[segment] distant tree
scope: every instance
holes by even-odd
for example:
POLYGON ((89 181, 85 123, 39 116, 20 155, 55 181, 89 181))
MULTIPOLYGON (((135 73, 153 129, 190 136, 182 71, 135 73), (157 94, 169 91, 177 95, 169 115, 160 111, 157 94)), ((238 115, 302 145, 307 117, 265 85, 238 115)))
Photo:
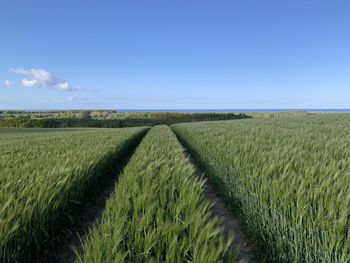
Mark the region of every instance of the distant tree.
POLYGON ((83 120, 91 120, 92 118, 91 119, 90 111, 84 111, 83 114, 83 118, 82 116, 83 120))

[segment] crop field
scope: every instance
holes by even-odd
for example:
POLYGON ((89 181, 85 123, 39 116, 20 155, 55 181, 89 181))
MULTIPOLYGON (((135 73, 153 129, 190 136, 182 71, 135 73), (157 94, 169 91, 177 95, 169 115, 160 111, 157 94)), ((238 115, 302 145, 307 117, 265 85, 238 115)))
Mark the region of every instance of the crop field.
POLYGON ((0 134, 0 212, 0 262, 24 262, 30 259, 34 261, 36 256, 41 252, 46 244, 57 238, 56 233, 65 222, 71 220, 70 215, 76 204, 84 200, 85 195, 102 180, 104 175, 112 168, 117 168, 119 159, 146 133, 146 128, 130 128, 126 129, 73 130, 62 132, 48 132, 32 130, 17 130, 16 132, 3 129, 0 134))
POLYGON ((92 131, 95 129, 89 128, 90 129, 78 128, 63 128, 59 129, 39 128, 0 128, 0 135, 2 139, 6 136, 17 137, 22 137, 28 135, 38 136, 38 133, 59 133, 66 132, 83 131, 87 131, 88 130, 92 131))
POLYGON ((346 115, 334 115, 312 116, 276 119, 255 119, 235 121, 204 122, 189 124, 176 124, 171 127, 198 162, 211 183, 222 196, 227 204, 239 217, 248 236, 254 243, 262 261, 271 262, 350 262, 350 129, 350 118, 346 115))
POLYGON ((223 121, 213 121, 131 128, 84 128, 78 129, 0 128, 0 262, 48 262, 42 255, 53 250, 59 254, 70 250, 72 258, 55 262, 99 263, 106 262, 249 262, 292 262, 350 263, 350 114, 302 114, 296 115, 223 121), (92 218, 82 235, 72 228, 73 223, 80 225, 83 205, 89 206, 95 193, 105 192, 106 183, 110 186, 109 195, 101 194, 103 203, 91 210, 92 218), (68 231, 77 236, 77 243, 71 242, 67 235, 68 231), (254 256, 243 257, 246 251, 252 251, 254 256), (228 210, 223 214, 215 213, 217 209, 228 210), (216 198, 207 192, 209 185, 216 198), (215 204, 218 197, 223 206, 215 204), (237 226, 227 221, 237 220, 237 226), (62 243, 67 244, 67 248, 60 249, 62 243), (240 246, 248 246, 248 250, 242 250, 240 246))
POLYGON ((185 157, 181 146, 168 126, 159 126, 152 129, 143 140, 121 176, 119 180, 114 194, 108 202, 101 222, 91 232, 88 239, 83 246, 83 253, 77 262, 234 262, 236 254, 228 250, 231 240, 222 237, 220 224, 217 218, 211 218, 209 210, 209 203, 205 200, 203 192, 203 182, 193 178, 193 168, 185 157))

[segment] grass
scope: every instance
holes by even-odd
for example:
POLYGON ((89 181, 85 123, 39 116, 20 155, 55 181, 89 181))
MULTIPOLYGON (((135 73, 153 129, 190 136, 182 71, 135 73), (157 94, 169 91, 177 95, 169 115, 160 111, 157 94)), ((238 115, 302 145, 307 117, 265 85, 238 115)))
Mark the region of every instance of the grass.
POLYGON ((49 133, 40 129, 40 133, 19 130, 14 133, 4 132, 0 134, 0 186, 0 262, 22 262, 30 260, 35 261, 46 247, 56 242, 59 237, 58 233, 73 219, 71 217, 74 211, 90 192, 96 189, 106 175, 111 174, 111 169, 116 167, 125 154, 139 141, 146 132, 146 128, 130 128, 128 129, 95 129, 70 132, 52 129, 49 133))
POLYGON ((350 262, 350 125, 350 118, 346 115, 313 115, 299 117, 276 119, 256 119, 235 121, 206 122, 190 124, 179 124, 171 126, 179 138, 187 145, 218 192, 224 197, 226 202, 240 217, 247 234, 255 243, 263 262, 350 262))
POLYGON ((28 135, 36 136, 40 135, 37 133, 52 133, 65 132, 84 131, 88 130, 92 131, 95 129, 91 128, 61 128, 57 129, 51 128, 1 128, 0 126, 0 139, 2 139, 6 136, 16 137, 20 137, 28 135))
POLYGON ((218 219, 211 216, 210 205, 205 199, 203 191, 203 182, 193 176, 194 171, 192 166, 186 158, 180 145, 175 136, 167 126, 157 126, 152 128, 143 140, 121 176, 114 193, 108 201, 101 222, 97 223, 83 243, 82 253, 78 253, 77 262, 179 262, 233 262, 236 256, 236 252, 230 252, 229 247, 232 239, 223 237, 221 224, 218 219))

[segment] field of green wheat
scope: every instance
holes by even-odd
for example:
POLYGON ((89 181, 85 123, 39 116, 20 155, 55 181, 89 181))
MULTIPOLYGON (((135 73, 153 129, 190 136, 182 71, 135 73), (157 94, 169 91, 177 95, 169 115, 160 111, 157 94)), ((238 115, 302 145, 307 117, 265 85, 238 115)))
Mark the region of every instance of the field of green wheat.
POLYGON ((28 259, 35 261, 37 256, 45 245, 56 239, 56 234, 64 223, 69 222, 71 213, 77 203, 83 201, 85 196, 103 180, 103 176, 109 173, 111 169, 116 169, 119 161, 136 141, 140 140, 146 130, 145 128, 127 128, 125 129, 97 129, 54 131, 49 132, 25 129, 16 131, 3 129, 0 134, 0 249, 0 262, 23 262, 28 259))
POLYGON ((83 246, 83 253, 79 258, 78 262, 186 262, 235 262, 236 253, 229 250, 231 237, 223 237, 220 224, 217 218, 212 218, 209 209, 210 203, 205 200, 203 190, 203 182, 193 177, 193 168, 188 162, 181 146, 168 126, 159 126, 151 129, 139 146, 135 154, 126 167, 119 180, 114 194, 108 202, 101 222, 92 229, 88 239, 83 246))
POLYGON ((47 250, 58 249, 67 237, 64 233, 71 231, 72 222, 79 224, 79 215, 81 206, 90 202, 89 197, 103 190, 108 177, 113 176, 112 194, 105 197, 100 218, 96 215, 79 242, 69 247, 76 263, 129 262, 236 262, 240 256, 238 244, 234 243, 235 229, 227 233, 223 231, 224 218, 214 216, 215 205, 206 194, 206 185, 210 185, 233 214, 227 216, 239 219, 239 225, 257 259, 252 262, 321 262, 350 263, 350 116, 346 114, 310 114, 285 116, 276 118, 254 118, 241 120, 183 123, 167 126, 108 129, 0 129, 0 262, 44 262, 42 256, 47 250), (208 182, 194 175, 195 171, 189 157, 199 166, 208 182))
POLYGON ((314 116, 273 119, 255 119, 236 121, 205 122, 192 124, 180 124, 172 126, 177 135, 199 162, 210 181, 232 209, 236 211, 249 238, 255 243, 257 251, 266 262, 350 262, 350 118, 346 115, 332 115, 318 116, 314 116))

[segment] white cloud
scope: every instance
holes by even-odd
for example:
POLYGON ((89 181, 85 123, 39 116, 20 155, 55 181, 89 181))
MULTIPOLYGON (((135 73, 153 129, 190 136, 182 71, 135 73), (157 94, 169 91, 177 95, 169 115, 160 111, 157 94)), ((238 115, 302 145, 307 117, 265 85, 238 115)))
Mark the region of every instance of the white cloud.
POLYGON ((69 101, 75 101, 76 99, 76 97, 72 96, 70 96, 66 99, 69 101))
POLYGON ((12 82, 8 80, 6 80, 3 85, 4 87, 9 88, 10 88, 14 86, 14 82, 12 82))
POLYGON ((88 101, 88 98, 79 98, 74 96, 70 96, 66 99, 71 102, 80 101, 88 101))
POLYGON ((35 80, 31 80, 23 79, 22 81, 22 85, 26 87, 33 87, 37 85, 39 83, 35 80))
POLYGON ((53 88, 56 89, 63 91, 80 91, 84 89, 73 87, 65 80, 61 78, 60 78, 44 69, 28 69, 18 68, 16 69, 11 69, 10 71, 16 74, 28 76, 28 78, 26 78, 22 79, 22 85, 25 87, 53 88))

